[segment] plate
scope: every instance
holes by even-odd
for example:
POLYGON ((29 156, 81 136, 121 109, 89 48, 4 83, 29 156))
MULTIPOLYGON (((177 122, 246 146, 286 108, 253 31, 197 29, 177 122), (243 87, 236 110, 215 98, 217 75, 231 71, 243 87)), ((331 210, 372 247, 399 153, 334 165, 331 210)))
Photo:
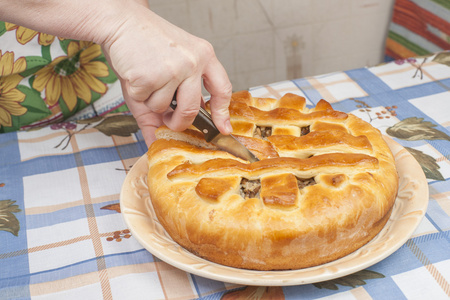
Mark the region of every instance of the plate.
POLYGON ((265 286, 283 286, 307 284, 329 280, 345 276, 364 269, 384 259, 401 247, 413 233, 425 214, 428 202, 428 184, 420 165, 408 151, 390 138, 384 137, 394 155, 399 178, 399 190, 391 216, 385 226, 375 238, 367 244, 354 252, 340 259, 318 266, 303 269, 280 271, 259 271, 233 268, 214 263, 196 256, 183 248, 171 239, 159 222, 152 207, 147 188, 147 155, 142 156, 134 165, 127 175, 122 188, 120 198, 121 211, 126 223, 132 234, 144 248, 163 261, 186 272, 214 280, 244 285, 265 286))

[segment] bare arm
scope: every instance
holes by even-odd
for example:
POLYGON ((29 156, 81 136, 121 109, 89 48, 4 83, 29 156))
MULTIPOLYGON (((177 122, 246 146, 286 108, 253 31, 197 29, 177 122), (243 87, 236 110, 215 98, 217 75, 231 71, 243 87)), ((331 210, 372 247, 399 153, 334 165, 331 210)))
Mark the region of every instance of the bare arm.
POLYGON ((119 16, 119 7, 122 1, 109 1, 105 0, 95 1, 84 0, 72 1, 65 0, 61 1, 55 0, 0 0, 0 18, 1 20, 24 26, 38 31, 62 37, 82 40, 93 41, 99 43, 106 39, 109 32, 101 29, 106 20, 109 25, 113 22, 123 22, 119 16), (108 2, 110 3, 108 8, 108 2))
POLYGON ((161 18, 148 8, 147 0, 0 0, 0 20, 18 24, 42 32, 62 37, 96 42, 101 45, 108 60, 120 79, 125 99, 130 109, 138 122, 148 145, 154 140, 154 130, 164 122, 172 130, 183 130, 191 124, 197 113, 201 100, 201 84, 202 78, 206 88, 211 94, 211 105, 213 120, 220 131, 226 134, 231 132, 228 110, 229 101, 231 94, 231 84, 224 69, 218 60, 211 45, 206 41, 190 34, 161 18), (168 109, 172 96, 177 88, 178 108, 173 113, 168 109))

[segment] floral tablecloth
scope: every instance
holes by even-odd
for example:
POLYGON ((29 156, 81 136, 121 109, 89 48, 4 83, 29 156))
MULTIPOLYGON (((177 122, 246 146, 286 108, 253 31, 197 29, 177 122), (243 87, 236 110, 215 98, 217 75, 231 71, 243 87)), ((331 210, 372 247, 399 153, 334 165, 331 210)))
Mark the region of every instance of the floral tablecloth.
POLYGON ((147 149, 133 118, 125 113, 87 119, 75 119, 36 130, 0 134, 0 299, 190 299, 194 298, 215 299, 267 298, 282 299, 448 299, 450 295, 450 88, 450 52, 444 52, 430 56, 397 61, 375 67, 358 69, 270 84, 249 89, 253 96, 277 98, 288 92, 304 96, 312 107, 322 98, 328 100, 336 110, 350 112, 369 122, 403 146, 418 160, 428 180, 429 194, 428 208, 422 221, 410 239, 392 255, 362 271, 342 278, 311 284, 281 287, 245 286, 213 280, 184 272, 160 260, 142 247, 131 234, 122 217, 119 204, 119 194, 128 171, 147 149))

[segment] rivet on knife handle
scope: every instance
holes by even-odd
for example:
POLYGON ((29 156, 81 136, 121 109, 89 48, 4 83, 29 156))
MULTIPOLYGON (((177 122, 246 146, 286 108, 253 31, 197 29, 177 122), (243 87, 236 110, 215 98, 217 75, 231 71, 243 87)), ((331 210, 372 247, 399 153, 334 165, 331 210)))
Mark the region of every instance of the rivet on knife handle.
MULTIPOLYGON (((203 133, 206 141, 209 142, 220 133, 220 132, 214 124, 209 113, 201 107, 200 108, 199 112, 193 122, 193 125, 203 133)), ((175 110, 177 106, 176 93, 176 91, 171 102, 170 107, 175 110)))

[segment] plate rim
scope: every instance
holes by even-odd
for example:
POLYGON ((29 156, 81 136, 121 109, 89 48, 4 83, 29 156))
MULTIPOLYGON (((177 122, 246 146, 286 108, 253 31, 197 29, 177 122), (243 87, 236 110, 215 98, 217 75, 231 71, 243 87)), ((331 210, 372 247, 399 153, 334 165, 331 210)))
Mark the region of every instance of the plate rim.
MULTIPOLYGON (((348 275, 367 268, 383 260, 392 254, 402 246, 410 238, 425 215, 429 200, 428 193, 428 183, 423 172, 414 176, 419 185, 420 194, 416 190, 411 197, 424 197, 425 199, 420 202, 422 205, 416 209, 422 213, 414 219, 413 226, 409 227, 409 231, 393 245, 375 255, 369 260, 358 263, 351 267, 346 268, 333 272, 328 270, 341 261, 348 259, 360 252, 369 249, 374 240, 385 231, 388 226, 395 224, 395 220, 391 221, 391 216, 387 223, 380 232, 368 243, 348 255, 336 260, 317 266, 295 270, 265 271, 242 269, 221 265, 196 256, 179 245, 169 237, 175 247, 181 248, 189 257, 194 256, 198 263, 203 263, 207 267, 201 268, 196 268, 174 259, 152 246, 148 239, 140 235, 139 230, 136 229, 132 217, 130 219, 130 208, 125 205, 125 197, 131 192, 129 187, 131 180, 138 178, 134 176, 138 167, 142 167, 142 164, 147 164, 147 153, 144 153, 135 163, 128 173, 122 186, 120 194, 120 206, 122 214, 126 224, 134 237, 139 243, 142 246, 153 255, 166 263, 186 272, 206 278, 230 283, 254 286, 284 286, 301 285, 330 280, 348 275), (312 276, 301 276, 308 273, 315 272, 318 274, 312 276), (224 274, 216 273, 217 269, 228 271, 224 274), (322 268, 323 272, 319 272, 322 268)), ((396 142, 392 138, 382 135, 395 157, 400 156, 412 164, 408 168, 418 169, 423 170, 417 161, 403 146, 396 142)), ((153 218, 149 215, 145 216, 141 211, 141 217, 153 218)), ((397 196, 395 202, 399 201, 397 196)))

